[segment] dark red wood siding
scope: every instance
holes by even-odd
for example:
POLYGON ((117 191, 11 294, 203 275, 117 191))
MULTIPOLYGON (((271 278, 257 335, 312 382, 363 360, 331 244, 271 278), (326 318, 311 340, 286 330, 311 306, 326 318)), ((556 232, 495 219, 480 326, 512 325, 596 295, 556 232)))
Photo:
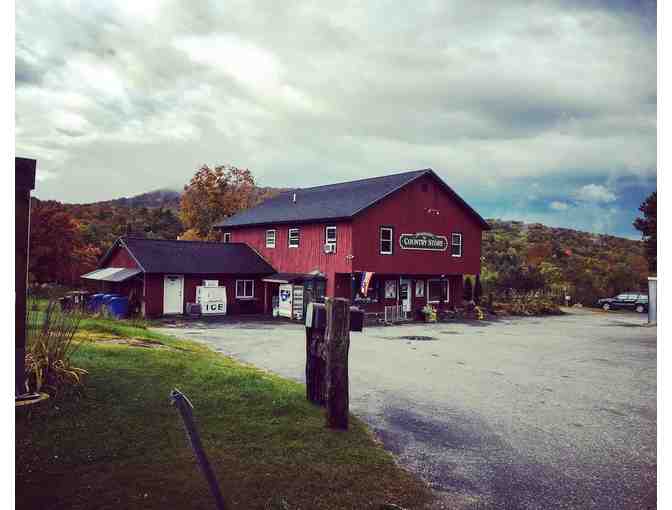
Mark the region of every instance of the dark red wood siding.
MULTIPOLYGON (((196 287, 203 284, 203 280, 219 280, 219 285, 227 287, 227 315, 233 315, 251 313, 263 313, 265 304, 264 291, 265 285, 260 276, 246 276, 221 274, 201 275, 194 275, 186 274, 184 278, 184 304, 191 302, 196 302, 196 287), (235 282, 239 279, 254 279, 254 299, 250 300, 236 299, 235 294, 235 282)), ((164 274, 146 274, 145 279, 145 316, 150 317, 157 317, 163 315, 163 288, 164 274)))
POLYGON ((138 265, 134 259, 125 247, 117 246, 114 251, 110 258, 105 265, 107 267, 116 267, 133 268, 137 268, 138 265))
POLYGON ((480 273, 481 242, 482 226, 444 190, 432 176, 424 176, 395 192, 370 208, 355 216, 352 223, 353 253, 353 271, 371 271, 375 273, 411 275, 428 274, 440 275, 475 274, 480 273), (452 257, 450 247, 445 252, 400 249, 399 234, 429 232, 447 237, 450 244, 451 233, 461 233, 463 237, 463 257, 452 257), (394 228, 393 255, 381 255, 379 248, 379 230, 380 226, 390 226, 394 228), (435 214, 431 210, 440 212, 435 214))
POLYGON ((352 232, 350 222, 338 222, 257 227, 245 227, 231 230, 231 242, 244 242, 253 248, 272 266, 279 272, 306 273, 317 270, 327 275, 327 295, 334 296, 334 273, 352 273, 352 261, 349 257, 352 253, 352 232), (326 226, 337 226, 337 248, 334 254, 324 254, 325 234, 326 226), (289 248, 288 243, 288 232, 289 228, 300 228, 300 244, 298 248, 289 248), (265 236, 268 229, 276 229, 276 239, 275 248, 266 248, 265 236))

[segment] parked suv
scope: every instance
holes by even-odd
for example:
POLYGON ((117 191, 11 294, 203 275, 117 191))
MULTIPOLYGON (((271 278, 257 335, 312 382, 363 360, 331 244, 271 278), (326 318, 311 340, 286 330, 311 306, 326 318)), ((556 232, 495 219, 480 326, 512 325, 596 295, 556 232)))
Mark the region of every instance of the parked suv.
POLYGON ((622 293, 612 298, 604 298, 598 300, 597 305, 606 311, 613 309, 632 309, 639 313, 643 313, 648 311, 648 295, 634 292, 629 292, 625 293, 622 293))

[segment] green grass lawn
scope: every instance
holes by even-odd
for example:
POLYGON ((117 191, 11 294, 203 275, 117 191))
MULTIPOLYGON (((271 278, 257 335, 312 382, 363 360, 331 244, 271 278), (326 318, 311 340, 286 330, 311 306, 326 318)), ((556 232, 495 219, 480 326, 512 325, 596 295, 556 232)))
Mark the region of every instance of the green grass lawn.
POLYGON ((190 397, 205 449, 216 472, 225 497, 231 508, 310 509, 378 508, 382 503, 393 503, 410 508, 422 508, 432 500, 427 486, 397 466, 360 421, 353 418, 349 432, 337 432, 325 428, 324 411, 306 402, 304 386, 236 362, 195 343, 151 332, 138 323, 100 319, 86 319, 77 338, 85 341, 74 357, 75 365, 89 370, 82 395, 64 395, 16 411, 16 509, 174 509, 214 508, 205 480, 198 468, 176 409, 170 405, 169 392, 176 386, 190 397), (132 347, 103 341, 112 338, 139 338, 159 347, 132 347))

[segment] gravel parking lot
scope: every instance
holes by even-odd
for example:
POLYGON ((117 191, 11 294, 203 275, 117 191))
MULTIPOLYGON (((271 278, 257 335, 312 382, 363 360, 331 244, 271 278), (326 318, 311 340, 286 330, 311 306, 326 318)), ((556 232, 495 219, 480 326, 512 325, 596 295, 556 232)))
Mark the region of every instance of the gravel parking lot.
MULTIPOLYGON (((367 421, 400 462, 423 477, 452 504, 458 501, 473 508, 545 509, 550 508, 656 508, 656 329, 645 325, 645 315, 581 310, 557 317, 508 319, 490 322, 424 324, 369 328, 351 335, 350 367, 352 412, 367 421)), ((290 378, 304 381, 305 337, 302 325, 268 321, 254 322, 229 320, 222 322, 192 322, 166 326, 160 330, 205 342, 226 354, 290 378)))

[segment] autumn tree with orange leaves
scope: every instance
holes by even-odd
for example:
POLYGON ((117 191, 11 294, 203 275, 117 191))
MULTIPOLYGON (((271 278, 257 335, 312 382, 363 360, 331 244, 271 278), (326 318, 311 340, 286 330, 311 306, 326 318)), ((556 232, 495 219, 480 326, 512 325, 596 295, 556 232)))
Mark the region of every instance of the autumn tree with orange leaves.
POLYGON ((249 169, 242 169, 229 165, 222 165, 211 168, 204 164, 196 173, 185 187, 180 204, 180 219, 187 230, 179 237, 184 240, 218 240, 221 235, 212 228, 215 223, 253 205, 255 198, 255 181, 249 169))
POLYGON ((101 250, 97 247, 83 241, 81 225, 64 208, 60 203, 52 201, 41 202, 33 199, 30 215, 30 233, 29 274, 32 281, 43 283, 76 284, 80 275, 94 269, 101 254, 101 250))

